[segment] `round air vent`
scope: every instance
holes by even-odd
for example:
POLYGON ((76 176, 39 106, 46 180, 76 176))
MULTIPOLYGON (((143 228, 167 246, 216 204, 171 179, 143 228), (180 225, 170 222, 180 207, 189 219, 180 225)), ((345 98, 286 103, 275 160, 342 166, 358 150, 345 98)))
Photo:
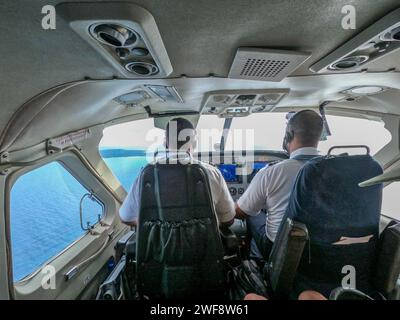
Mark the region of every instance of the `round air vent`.
POLYGON ((89 30, 91 35, 100 42, 107 45, 114 47, 120 48, 133 46, 139 39, 139 35, 133 30, 123 26, 116 24, 107 24, 101 23, 103 24, 96 24, 91 26, 89 30))
POLYGON ((386 33, 382 36, 381 37, 382 40, 387 41, 400 41, 400 26, 399 26, 390 31, 391 32, 386 33))
POLYGON ((331 70, 344 70, 354 68, 359 66, 363 63, 367 61, 369 58, 368 56, 352 56, 343 59, 332 64, 330 67, 331 70))
POLYGON ((130 53, 129 49, 123 48, 118 48, 117 47, 116 52, 118 55, 120 59, 124 60, 128 58, 130 54, 130 53))
POLYGON ((148 55, 149 53, 148 49, 144 48, 143 48, 137 47, 139 48, 134 48, 131 50, 132 54, 133 54, 137 56, 143 57, 148 55))
POLYGON ((129 71, 137 75, 142 76, 151 76, 157 74, 159 71, 158 67, 155 64, 143 62, 131 62, 126 65, 125 68, 129 71))

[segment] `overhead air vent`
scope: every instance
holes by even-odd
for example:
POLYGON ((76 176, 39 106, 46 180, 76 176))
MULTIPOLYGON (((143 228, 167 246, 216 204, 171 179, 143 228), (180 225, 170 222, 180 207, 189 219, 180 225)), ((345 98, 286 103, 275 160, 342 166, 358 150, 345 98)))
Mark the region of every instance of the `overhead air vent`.
POLYGON ((329 66, 329 70, 345 70, 352 69, 358 67, 367 61, 370 58, 367 56, 350 56, 336 62, 329 66))
MULTIPOLYGON (((395 50, 400 49, 400 9, 397 10, 384 17, 343 45, 331 53, 327 56, 310 67, 311 71, 320 73, 335 72, 352 72, 364 70, 368 70, 370 64, 395 50)), ((394 64, 392 67, 396 67, 394 64)))
POLYGON ((64 3, 57 6, 57 11, 83 39, 89 43, 113 65, 124 77, 133 78, 166 77, 172 72, 172 67, 156 24, 152 15, 146 10, 136 5, 128 3, 108 3, 64 3))
POLYGON ((288 51, 257 48, 239 48, 237 52, 229 73, 229 78, 279 82, 289 75, 310 57, 310 54, 306 53, 288 51))
POLYGON ((400 26, 394 28, 388 32, 382 35, 381 38, 384 41, 400 41, 400 26))
POLYGON ((99 24, 95 24, 90 27, 90 32, 92 36, 102 43, 114 47, 127 47, 135 45, 139 39, 139 35, 135 31, 123 26, 116 24, 101 23, 99 24))
POLYGON ((147 47, 144 36, 139 35, 133 28, 128 27, 121 23, 120 24, 110 23, 95 23, 89 27, 89 32, 93 38, 97 41, 129 72, 136 77, 149 77, 157 75, 160 70, 155 59, 147 47))
POLYGON ((155 64, 151 63, 141 62, 131 62, 126 65, 126 69, 131 72, 139 76, 151 76, 157 74, 159 69, 158 68, 155 64))

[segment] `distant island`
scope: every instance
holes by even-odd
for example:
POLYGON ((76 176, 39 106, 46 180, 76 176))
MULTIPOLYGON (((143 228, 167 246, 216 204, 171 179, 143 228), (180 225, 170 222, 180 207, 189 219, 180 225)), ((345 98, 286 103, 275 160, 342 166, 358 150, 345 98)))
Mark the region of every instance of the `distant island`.
POLYGON ((142 148, 120 148, 106 147, 102 147, 98 150, 103 158, 127 157, 145 157, 146 155, 146 150, 142 148))

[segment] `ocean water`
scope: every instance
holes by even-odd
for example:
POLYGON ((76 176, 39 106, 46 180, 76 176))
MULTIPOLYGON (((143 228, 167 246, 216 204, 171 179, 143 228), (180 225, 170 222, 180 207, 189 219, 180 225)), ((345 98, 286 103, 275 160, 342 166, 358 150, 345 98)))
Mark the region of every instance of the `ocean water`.
MULTIPOLYGON (((86 233, 80 227, 79 206, 82 196, 88 192, 61 164, 54 162, 27 173, 20 177, 13 186, 10 197, 10 218, 12 253, 14 281, 18 281, 36 270, 44 263, 59 253, 69 245, 86 233)), ((127 150, 110 148, 100 150, 104 160, 125 188, 129 190, 140 171, 147 163, 145 154, 143 150, 131 149, 127 150)), ((103 212, 102 206, 93 201, 85 201, 83 206, 84 218, 84 226, 88 220, 92 225, 103 212)))
POLYGON ((148 163, 145 156, 132 156, 128 157, 116 157, 104 158, 104 160, 117 178, 127 191, 131 189, 133 183, 137 177, 141 169, 148 163))

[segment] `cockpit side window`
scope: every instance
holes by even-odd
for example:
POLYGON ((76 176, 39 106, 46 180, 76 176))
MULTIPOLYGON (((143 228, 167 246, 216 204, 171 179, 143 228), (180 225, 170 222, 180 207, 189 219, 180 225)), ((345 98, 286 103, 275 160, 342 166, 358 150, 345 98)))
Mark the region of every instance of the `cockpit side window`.
MULTIPOLYGON (((58 162, 52 162, 24 174, 18 178, 12 187, 10 194, 10 225, 14 283, 20 280, 39 269, 42 265, 60 253, 75 241, 87 233, 81 228, 80 217, 80 205, 82 197, 89 192, 65 167, 58 162)), ((85 213, 84 222, 94 225, 105 210, 100 202, 92 201, 84 209, 85 213)))
POLYGON ((384 215, 394 219, 400 221, 399 197, 400 191, 400 182, 392 182, 392 183, 386 186, 383 190, 382 213, 384 215))
MULTIPOLYGON (((321 141, 318 148, 322 154, 326 154, 331 146, 346 145, 367 145, 371 151, 371 155, 375 155, 380 150, 391 141, 391 134, 384 126, 383 122, 365 119, 340 116, 328 115, 327 118, 332 135, 327 137, 327 140, 321 141)), ((360 154, 360 149, 350 149, 342 151, 351 154, 360 154)))
POLYGON ((123 186, 128 192, 140 171, 146 164, 152 160, 153 152, 163 146, 164 140, 164 130, 159 129, 154 127, 154 123, 153 119, 144 119, 126 123, 120 124, 106 128, 103 133, 103 137, 100 143, 99 148, 100 154, 105 162, 123 186))

